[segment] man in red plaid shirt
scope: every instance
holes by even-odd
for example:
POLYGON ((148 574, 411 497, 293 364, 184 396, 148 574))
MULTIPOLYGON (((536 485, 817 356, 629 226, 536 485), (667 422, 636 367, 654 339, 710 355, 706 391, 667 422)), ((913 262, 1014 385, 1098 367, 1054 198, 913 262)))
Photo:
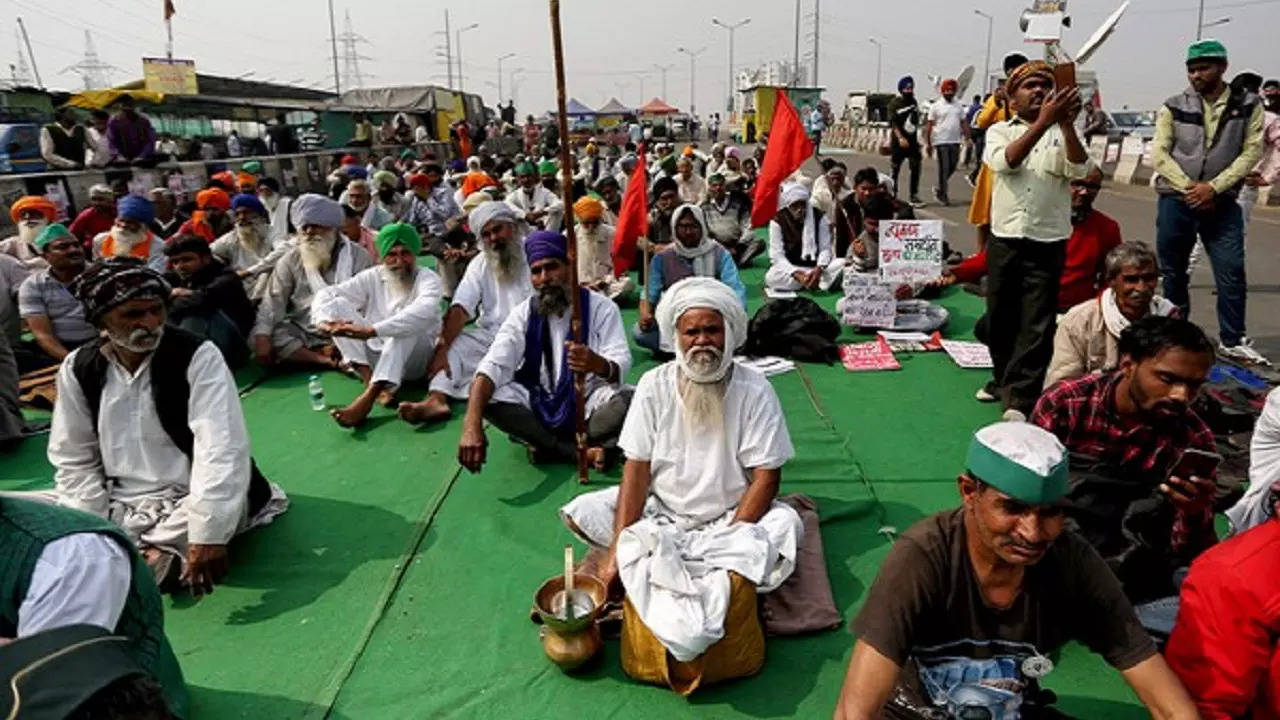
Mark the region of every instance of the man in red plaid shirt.
POLYGON ((1148 315, 1123 332, 1119 342, 1121 365, 1116 371, 1063 381, 1044 391, 1029 421, 1055 434, 1072 454, 1073 481, 1068 496, 1071 516, 1117 572, 1135 604, 1174 592, 1171 571, 1156 585, 1135 582, 1129 571, 1144 575, 1155 571, 1155 560, 1175 571, 1215 542, 1211 504, 1215 493, 1214 478, 1169 476, 1186 448, 1215 452, 1212 432, 1190 407, 1215 360, 1213 345, 1198 326, 1184 320, 1148 315), (1090 467, 1089 476, 1075 475, 1077 467, 1090 467))

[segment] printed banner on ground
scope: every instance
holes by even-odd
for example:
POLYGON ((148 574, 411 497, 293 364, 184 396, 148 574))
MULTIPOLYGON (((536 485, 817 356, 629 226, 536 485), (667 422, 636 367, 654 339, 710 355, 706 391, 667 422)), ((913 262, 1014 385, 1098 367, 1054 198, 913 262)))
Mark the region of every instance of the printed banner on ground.
POLYGON ((855 327, 874 328, 893 328, 895 319, 897 303, 892 289, 889 285, 882 283, 874 273, 850 273, 845 274, 845 299, 843 317, 844 324, 855 327))
POLYGON ((941 341, 944 349, 957 365, 962 368, 993 368, 993 363, 989 349, 985 344, 977 342, 946 340, 941 341))
POLYGON ((886 370, 900 370, 900 365, 886 341, 882 337, 878 337, 875 341, 843 345, 839 347, 839 354, 845 368, 851 372, 886 370))

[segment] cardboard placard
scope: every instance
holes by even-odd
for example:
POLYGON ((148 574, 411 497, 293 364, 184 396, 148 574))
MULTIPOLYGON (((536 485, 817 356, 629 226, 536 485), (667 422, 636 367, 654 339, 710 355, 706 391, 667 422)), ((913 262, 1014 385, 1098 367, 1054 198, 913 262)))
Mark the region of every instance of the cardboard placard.
POLYGON ((839 354, 845 368, 851 372, 889 370, 900 370, 900 365, 886 341, 881 336, 874 341, 839 346, 839 354))
POLYGON ((893 328, 895 319, 897 304, 892 287, 881 282, 875 273, 858 273, 848 272, 845 279, 845 307, 842 319, 847 326, 871 328, 893 328))
POLYGON ((941 220, 891 220, 881 222, 879 230, 879 266, 881 282, 891 285, 910 284, 935 279, 941 275, 943 263, 943 224, 941 220))
POLYGON ((993 363, 989 349, 985 344, 978 342, 942 340, 943 348, 957 365, 962 368, 988 369, 993 367, 993 363))

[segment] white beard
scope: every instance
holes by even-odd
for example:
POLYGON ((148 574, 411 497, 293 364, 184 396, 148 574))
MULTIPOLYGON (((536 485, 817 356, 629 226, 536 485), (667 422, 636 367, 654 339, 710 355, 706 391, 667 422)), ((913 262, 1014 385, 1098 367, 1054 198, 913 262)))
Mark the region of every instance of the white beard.
POLYGON ((496 250, 485 243, 483 251, 494 274, 500 285, 505 285, 515 278, 520 264, 526 261, 518 251, 519 245, 515 239, 502 246, 500 250, 496 250))
POLYGON ((254 222, 246 225, 237 225, 235 229, 238 244, 256 255, 262 255, 265 249, 266 231, 268 227, 265 223, 254 222))
POLYGON ((318 236, 299 235, 297 246, 302 263, 305 268, 323 273, 328 268, 332 261, 332 253, 337 241, 336 230, 331 229, 318 236))
MULTIPOLYGON (((690 427, 712 432, 720 432, 723 427, 724 398, 731 373, 718 381, 710 382, 701 382, 690 377, 683 367, 679 369, 677 386, 684 406, 684 416, 690 427)), ((696 372, 713 372, 719 366, 719 358, 715 357, 705 368, 701 359, 690 358, 689 363, 696 372)))
POLYGON ((382 274, 392 289, 392 297, 397 301, 410 295, 414 289, 416 278, 416 273, 412 267, 409 272, 403 272, 394 270, 384 265, 381 268, 382 274))
POLYGON ((260 199, 269 212, 274 213, 280 201, 280 196, 277 194, 273 194, 267 197, 260 197, 260 199))
POLYGON ((146 236, 145 231, 132 232, 114 226, 111 231, 111 236, 115 241, 113 253, 115 257, 123 257, 128 255, 134 248, 145 240, 146 236))
POLYGON ((104 334, 112 344, 125 350, 136 353, 147 353, 155 350, 163 336, 164 326, 160 325, 154 332, 139 328, 127 334, 118 333, 108 330, 102 330, 104 334))
POLYGON ((41 231, 48 225, 48 221, 42 220, 31 220, 23 221, 18 224, 18 236, 22 244, 32 244, 41 231))

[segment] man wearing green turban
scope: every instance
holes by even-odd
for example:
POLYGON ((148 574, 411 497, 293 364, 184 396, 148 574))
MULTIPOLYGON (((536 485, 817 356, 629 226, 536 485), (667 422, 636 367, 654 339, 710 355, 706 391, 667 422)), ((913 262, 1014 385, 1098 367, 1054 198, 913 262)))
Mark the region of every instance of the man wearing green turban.
POLYGON ((554 178, 557 168, 555 161, 544 161, 535 167, 531 162, 520 163, 514 170, 520 186, 507 195, 506 201, 531 228, 559 231, 563 222, 564 210, 562 201, 553 189, 549 189, 539 182, 539 176, 554 178))
POLYGON ((363 271, 344 282, 323 288, 317 294, 312 306, 312 319, 321 330, 330 334, 346 365, 359 376, 365 386, 364 391, 346 407, 330 411, 332 416, 343 428, 362 425, 376 402, 389 407, 395 404, 395 391, 403 381, 424 377, 441 328, 443 285, 434 270, 418 266, 417 258, 422 249, 422 238, 412 224, 396 222, 382 226, 374 241, 380 260, 380 264, 363 271))
POLYGON ((939 711, 947 717, 1058 717, 1052 693, 1041 691, 1039 680, 1052 672, 1059 648, 1074 640, 1102 656, 1130 684, 1153 718, 1197 718, 1195 706, 1141 624, 1115 575, 1089 542, 1066 527, 1067 451, 1055 435, 1029 422, 1001 422, 979 429, 971 439, 964 470, 956 480, 963 505, 917 522, 893 544, 853 626, 856 641, 835 714, 837 718, 874 718, 891 704, 889 714, 916 717, 939 711))

